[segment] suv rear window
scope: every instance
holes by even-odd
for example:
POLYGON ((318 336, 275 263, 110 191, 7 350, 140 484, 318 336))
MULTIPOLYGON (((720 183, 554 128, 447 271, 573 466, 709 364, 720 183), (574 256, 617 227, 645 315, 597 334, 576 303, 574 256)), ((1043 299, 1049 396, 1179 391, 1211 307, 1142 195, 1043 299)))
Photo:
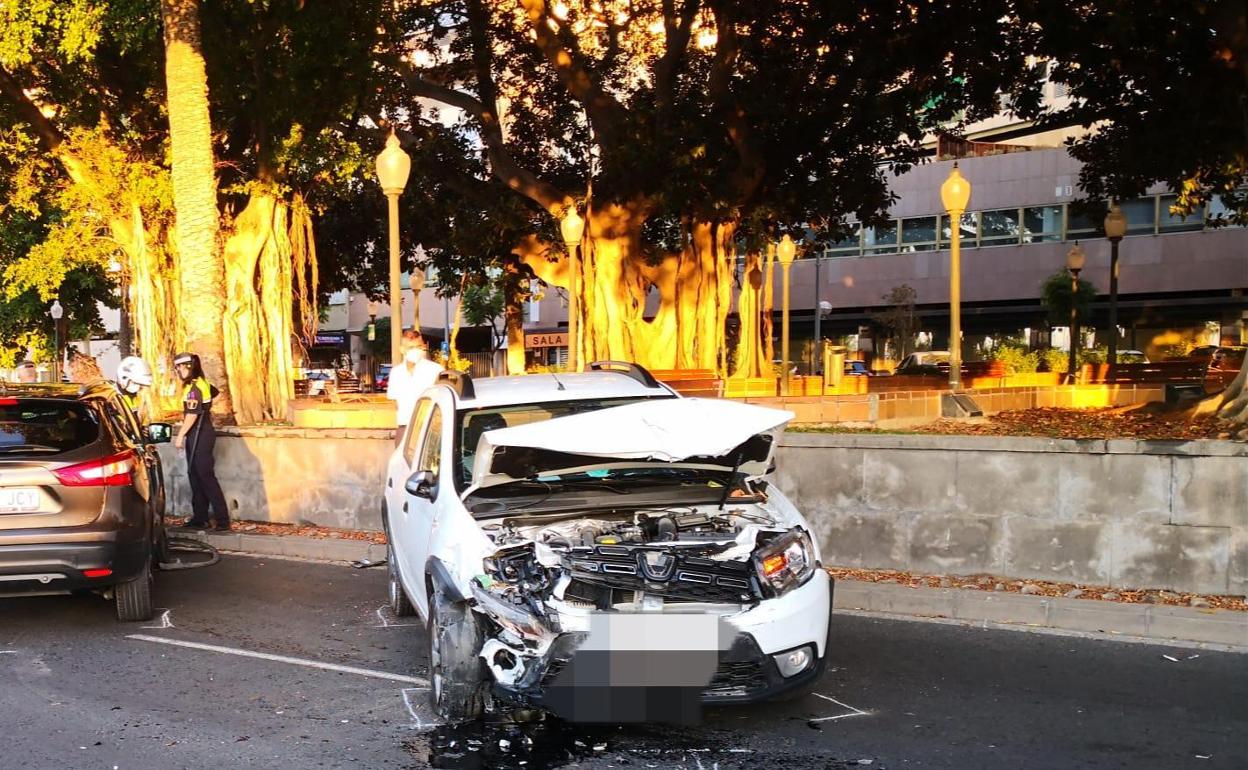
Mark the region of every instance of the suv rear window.
POLYGON ((0 399, 0 456, 52 454, 73 450, 93 443, 100 436, 97 416, 84 404, 48 399, 0 399))

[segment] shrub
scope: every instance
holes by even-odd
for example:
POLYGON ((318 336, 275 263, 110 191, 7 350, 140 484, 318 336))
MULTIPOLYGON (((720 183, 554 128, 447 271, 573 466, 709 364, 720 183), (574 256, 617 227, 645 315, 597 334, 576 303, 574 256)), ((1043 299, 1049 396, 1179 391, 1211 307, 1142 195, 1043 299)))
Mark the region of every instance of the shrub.
POLYGON ((1067 352, 1054 348, 1049 348, 1039 352, 1039 357, 1041 362, 1046 370, 1052 372, 1063 372, 1067 370, 1068 362, 1068 356, 1067 352))
POLYGON ((1040 361, 1040 355, 1020 345, 1008 343, 1002 343, 994 348, 990 355, 990 360, 1002 363, 1007 374, 1032 373, 1037 371, 1040 361))

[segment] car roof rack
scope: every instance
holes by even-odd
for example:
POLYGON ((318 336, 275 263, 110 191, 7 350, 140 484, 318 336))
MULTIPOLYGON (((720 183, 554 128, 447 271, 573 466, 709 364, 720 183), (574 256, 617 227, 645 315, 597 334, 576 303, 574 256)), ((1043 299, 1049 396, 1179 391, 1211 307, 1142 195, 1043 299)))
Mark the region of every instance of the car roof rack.
POLYGON ((612 360, 593 361, 589 365, 590 371, 612 371, 624 374, 639 382, 648 388, 661 388, 660 384, 648 370, 638 364, 631 362, 612 360))
POLYGON ((461 400, 470 400, 475 399, 475 390, 471 376, 465 372, 450 370, 443 370, 438 375, 435 384, 446 384, 454 391, 461 400))

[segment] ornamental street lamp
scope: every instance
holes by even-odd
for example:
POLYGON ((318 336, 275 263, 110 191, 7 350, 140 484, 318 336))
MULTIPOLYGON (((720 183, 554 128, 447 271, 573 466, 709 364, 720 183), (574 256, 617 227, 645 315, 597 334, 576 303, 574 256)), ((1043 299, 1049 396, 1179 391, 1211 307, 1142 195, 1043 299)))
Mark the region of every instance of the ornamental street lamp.
POLYGON ((64 314, 64 310, 58 299, 54 301, 49 310, 49 314, 53 321, 54 341, 53 378, 56 383, 61 383, 60 328, 60 324, 64 314))
POLYGON ((1111 244, 1110 307, 1108 353, 1109 374, 1112 380, 1116 370, 1119 332, 1118 331, 1117 302, 1119 266, 1119 243, 1126 234, 1128 222, 1126 217, 1117 203, 1114 202, 1104 220, 1104 230, 1111 244))
POLYGON ((782 394, 787 397, 790 393, 790 269, 796 253, 796 245, 790 235, 786 234, 780 242, 777 252, 782 268, 782 394))
POLYGON ((1071 384, 1076 383, 1077 361, 1077 350, 1080 345, 1080 335, 1077 300, 1079 288, 1078 283, 1078 277, 1086 262, 1086 256, 1083 250, 1077 243, 1067 252, 1066 265, 1071 275, 1071 338, 1068 365, 1068 378, 1071 384))
POLYGON ((950 352, 949 386, 953 390, 961 389, 961 326, 960 303, 960 233, 961 217, 968 205, 971 193, 971 184, 961 175, 956 162, 941 187, 941 199, 950 219, 951 234, 950 289, 951 319, 949 348, 950 352))
POLYGON ((568 290, 569 294, 568 317, 568 353, 567 366, 570 371, 579 371, 579 320, 580 310, 579 285, 579 266, 578 251, 583 236, 585 223, 576 210, 575 204, 568 206, 559 226, 569 255, 569 277, 568 290))
MULTIPOLYGON (((763 322, 761 296, 761 288, 763 284, 763 275, 761 270, 756 264, 748 273, 747 280, 753 292, 754 308, 752 325, 754 330, 753 334, 754 338, 751 342, 754 351, 761 359, 761 353, 765 348, 762 342, 762 336, 763 322)), ((762 367, 758 366, 759 371, 762 372, 762 367)), ((768 362, 768 371, 770 368, 770 362, 768 362)))
POLYGON ((400 141, 392 130, 386 141, 386 146, 376 159, 376 173, 382 189, 388 200, 389 246, 389 298, 391 329, 391 362, 396 365, 400 359, 400 341, 402 328, 400 272, 399 265, 399 211, 398 200, 407 182, 411 167, 411 158, 402 150, 400 141))

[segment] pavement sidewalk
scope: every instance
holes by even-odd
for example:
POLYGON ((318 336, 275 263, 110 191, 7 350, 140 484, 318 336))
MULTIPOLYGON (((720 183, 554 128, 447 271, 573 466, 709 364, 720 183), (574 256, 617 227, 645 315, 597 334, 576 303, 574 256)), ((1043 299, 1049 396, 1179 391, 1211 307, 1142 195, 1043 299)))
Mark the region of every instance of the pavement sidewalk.
MULTIPOLYGON (((883 617, 943 622, 987 628, 1077 634, 1127 641, 1143 641, 1248 653, 1248 612, 1040 596, 950 588, 930 588, 840 579, 836 585, 834 602, 835 610, 883 617)), ((176 534, 205 541, 222 551, 336 562, 380 561, 386 558, 386 546, 357 540, 259 534, 180 531, 176 534)))

